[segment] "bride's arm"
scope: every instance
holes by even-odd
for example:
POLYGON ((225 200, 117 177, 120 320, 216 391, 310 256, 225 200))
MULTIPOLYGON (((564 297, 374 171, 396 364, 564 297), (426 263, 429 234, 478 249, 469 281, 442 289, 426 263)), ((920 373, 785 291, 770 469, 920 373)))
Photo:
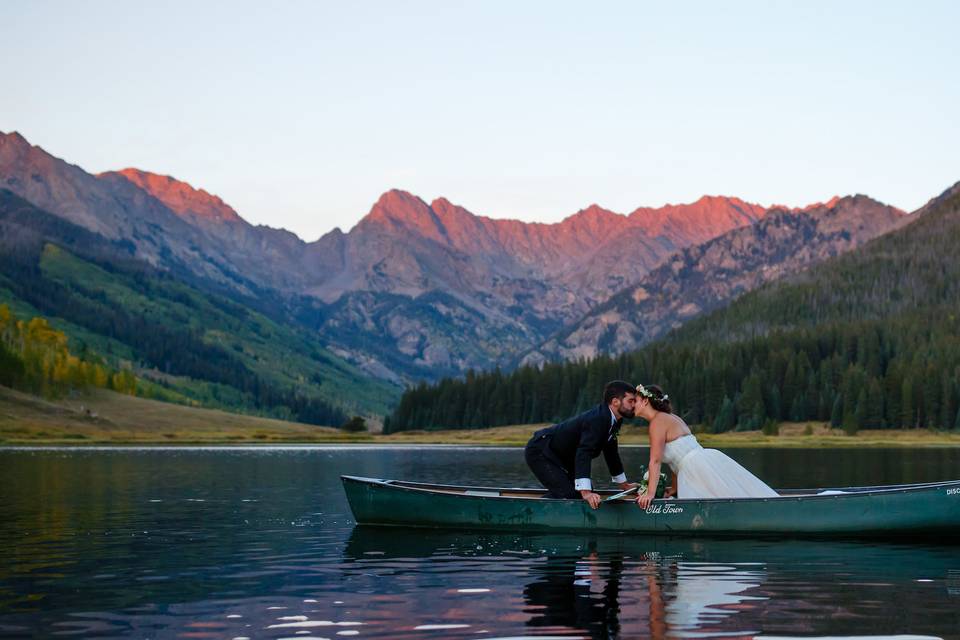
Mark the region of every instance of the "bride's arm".
POLYGON ((650 457, 648 467, 648 484, 646 494, 639 496, 637 500, 637 505, 644 509, 648 507, 656 495, 657 487, 659 481, 662 458, 665 445, 666 427, 662 422, 655 419, 651 424, 649 429, 650 447, 650 457))

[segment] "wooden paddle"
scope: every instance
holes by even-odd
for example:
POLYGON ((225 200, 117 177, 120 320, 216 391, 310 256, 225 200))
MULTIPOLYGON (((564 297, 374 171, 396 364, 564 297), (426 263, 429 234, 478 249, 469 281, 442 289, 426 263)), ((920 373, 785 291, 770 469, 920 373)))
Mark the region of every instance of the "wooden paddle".
POLYGON ((638 490, 638 486, 634 486, 629 489, 608 497, 603 500, 603 502, 607 502, 622 498, 638 490))

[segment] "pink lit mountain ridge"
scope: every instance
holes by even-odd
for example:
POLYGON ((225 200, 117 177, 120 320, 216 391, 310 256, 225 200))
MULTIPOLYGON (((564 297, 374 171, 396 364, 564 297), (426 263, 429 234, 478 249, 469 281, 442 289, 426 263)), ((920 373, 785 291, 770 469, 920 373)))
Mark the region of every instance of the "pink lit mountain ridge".
POLYGON ((706 196, 696 202, 617 213, 593 204, 552 225, 482 217, 442 197, 430 203, 396 188, 383 194, 363 219, 347 232, 336 229, 313 242, 305 242, 288 231, 250 224, 222 199, 174 178, 132 168, 94 175, 55 157, 15 133, 0 134, 0 187, 67 221, 128 246, 133 257, 161 269, 170 270, 247 301, 282 305, 280 314, 314 332, 318 342, 372 375, 399 384, 525 361, 594 355, 607 349, 609 332, 621 332, 613 350, 626 350, 791 269, 798 269, 854 247, 901 224, 903 213, 859 195, 799 209, 767 208, 732 197, 706 196), (622 300, 658 300, 656 308, 623 306, 622 300), (726 286, 697 284, 721 280, 726 286), (655 292, 672 292, 668 299, 655 292))

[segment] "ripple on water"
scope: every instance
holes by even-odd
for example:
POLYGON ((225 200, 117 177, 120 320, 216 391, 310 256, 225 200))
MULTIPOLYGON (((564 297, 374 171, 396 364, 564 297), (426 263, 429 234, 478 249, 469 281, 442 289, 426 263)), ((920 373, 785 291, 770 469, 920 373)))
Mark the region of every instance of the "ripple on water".
MULTIPOLYGON (((255 450, 89 451, 23 454, 0 451, 0 635, 29 635, 24 630, 76 637, 129 637, 133 628, 160 637, 209 632, 224 638, 329 637, 409 638, 467 636, 502 638, 598 637, 615 630, 622 637, 737 635, 750 630, 770 636, 838 636, 922 633, 956 638, 956 606, 960 591, 960 556, 954 547, 912 544, 607 537, 354 529, 338 476, 345 473, 464 484, 527 485, 530 481, 520 450, 405 449, 392 451, 324 449, 323 457, 309 448, 263 452, 255 450), (901 606, 889 606, 893 594, 901 606)), ((959 452, 898 453, 882 481, 919 481, 896 473, 954 473, 960 466, 959 452)), ((819 469, 821 462, 794 452, 758 452, 767 469, 819 469)), ((833 460, 844 474, 868 473, 879 454, 851 452, 833 460), (856 465, 846 456, 866 456, 856 465)), ((876 483, 877 478, 857 476, 841 484, 876 483)), ((630 449, 623 460, 629 466, 644 462, 630 449)))

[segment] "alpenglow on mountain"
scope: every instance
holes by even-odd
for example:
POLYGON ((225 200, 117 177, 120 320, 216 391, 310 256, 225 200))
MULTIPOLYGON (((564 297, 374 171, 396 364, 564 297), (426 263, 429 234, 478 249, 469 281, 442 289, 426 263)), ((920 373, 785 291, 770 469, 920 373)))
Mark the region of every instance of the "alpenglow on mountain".
POLYGON ((429 203, 401 190, 386 191, 358 224, 345 233, 338 229, 309 244, 286 230, 251 225, 218 197, 170 177, 132 168, 94 175, 57 158, 15 133, 0 135, 0 185, 44 210, 126 247, 131 257, 270 314, 277 320, 308 328, 322 346, 374 377, 399 384, 512 364, 534 352, 544 360, 605 349, 603 339, 588 349, 557 347, 599 312, 656 273, 658 287, 668 292, 677 287, 696 299, 698 265, 683 266, 676 260, 715 265, 735 265, 755 251, 764 256, 737 285, 712 291, 708 298, 679 306, 671 301, 655 325, 666 328, 724 302, 787 268, 800 268, 825 256, 844 251, 896 225, 896 216, 883 214, 858 231, 863 219, 844 208, 834 213, 833 232, 784 237, 775 233, 746 233, 721 240, 775 216, 787 228, 808 226, 808 210, 769 209, 730 197, 705 197, 691 204, 638 209, 623 215, 592 205, 553 225, 480 217, 442 197, 429 203), (696 248, 715 239, 718 243, 701 256, 696 248))

